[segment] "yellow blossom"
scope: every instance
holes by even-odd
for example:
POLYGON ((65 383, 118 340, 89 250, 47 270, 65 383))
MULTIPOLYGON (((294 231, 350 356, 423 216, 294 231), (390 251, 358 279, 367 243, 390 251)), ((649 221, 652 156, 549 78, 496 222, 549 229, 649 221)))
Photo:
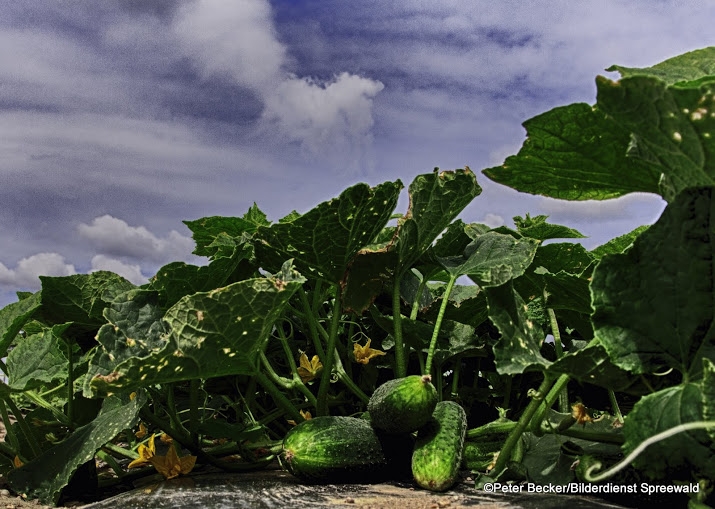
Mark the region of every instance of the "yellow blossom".
POLYGON ((314 355, 310 361, 305 353, 302 353, 300 359, 300 365, 297 369, 298 374, 304 383, 308 382, 316 378, 317 374, 322 370, 323 366, 318 356, 314 355))
POLYGON ((135 434, 136 438, 141 440, 142 439, 147 435, 147 429, 144 423, 140 423, 139 427, 139 431, 135 432, 135 434))
POLYGON ((197 458, 194 456, 188 456, 180 457, 177 455, 175 447, 170 445, 166 456, 152 456, 149 460, 156 470, 164 476, 168 480, 176 477, 182 474, 186 474, 190 473, 194 466, 197 458))
MULTIPOLYGON (((312 419, 312 414, 308 411, 306 411, 300 410, 300 415, 302 416, 304 420, 308 420, 312 419)), ((291 420, 287 420, 287 423, 293 425, 291 426, 296 426, 297 424, 295 420, 289 419, 291 420)))
POLYGON ((374 357, 386 355, 386 353, 382 351, 375 349, 370 348, 371 340, 372 339, 368 339, 365 346, 361 346, 356 342, 354 345, 354 355, 355 359, 358 363, 367 364, 369 363, 370 359, 374 358, 374 357))
POLYGON ((160 436, 160 440, 162 443, 169 444, 173 443, 173 438, 165 433, 162 433, 160 436))
POLYGON ((24 464, 17 454, 13 460, 13 464, 15 468, 19 468, 23 466, 24 464))
POLYGON ((154 444, 155 435, 153 434, 149 439, 147 445, 143 444, 140 444, 137 451, 140 457, 131 462, 128 466, 128 468, 135 468, 145 466, 150 464, 150 459, 155 456, 155 442, 154 444))

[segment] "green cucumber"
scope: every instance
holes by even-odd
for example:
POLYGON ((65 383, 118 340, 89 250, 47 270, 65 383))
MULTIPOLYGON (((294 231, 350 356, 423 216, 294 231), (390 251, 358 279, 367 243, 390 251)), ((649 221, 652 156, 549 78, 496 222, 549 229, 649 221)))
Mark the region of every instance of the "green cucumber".
POLYGON ((415 482, 420 486, 432 491, 444 491, 453 486, 457 479, 464 447, 467 424, 466 413, 460 405, 451 401, 444 401, 437 404, 432 417, 424 427, 419 430, 412 458, 412 471, 415 482))
POLYGON ((398 472, 408 460, 413 444, 410 436, 401 441, 392 440, 388 444, 372 427, 369 421, 360 418, 332 416, 321 416, 302 422, 290 430, 284 438, 282 459, 288 471, 303 481, 311 483, 322 482, 338 483, 343 482, 362 482, 387 479, 390 475, 398 472))
POLYGON ((438 400, 437 392, 431 381, 431 375, 415 375, 388 381, 375 390, 368 403, 368 409, 373 427, 390 434, 400 434, 411 433, 418 430, 430 419, 438 400))

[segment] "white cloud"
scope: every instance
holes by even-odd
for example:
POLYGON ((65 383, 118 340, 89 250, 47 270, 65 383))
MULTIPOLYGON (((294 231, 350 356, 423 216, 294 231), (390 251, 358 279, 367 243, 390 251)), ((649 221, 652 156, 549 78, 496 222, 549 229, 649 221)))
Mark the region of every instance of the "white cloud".
POLYGON ((142 274, 140 266, 135 264, 128 264, 116 259, 103 255, 95 255, 91 261, 91 268, 90 272, 100 271, 101 270, 113 272, 123 277, 135 285, 141 285, 147 282, 148 278, 142 274))
POLYGON ((299 143, 304 152, 311 155, 339 154, 346 160, 363 159, 371 144, 370 130, 373 124, 372 111, 372 100, 385 86, 378 81, 345 72, 326 82, 294 76, 288 72, 289 62, 286 49, 279 41, 273 23, 270 3, 266 0, 245 0, 237 4, 218 0, 199 0, 188 5, 180 11, 173 28, 186 55, 190 56, 207 78, 213 75, 228 76, 238 84, 253 89, 264 102, 263 124, 258 132, 299 143))
POLYGON ((492 228, 496 228, 505 224, 505 219, 501 216, 496 214, 488 213, 484 217, 480 222, 492 228))
POLYGON ((349 162, 361 157, 373 141, 370 132, 374 122, 372 112, 373 99, 385 86, 380 82, 347 73, 342 73, 329 82, 321 83, 305 78, 292 77, 281 82, 277 88, 265 97, 265 109, 263 114, 264 130, 275 127, 292 141, 297 141, 310 154, 327 153, 331 155, 339 155, 343 161, 349 162))
POLYGON ((71 264, 66 264, 63 256, 56 253, 39 253, 20 260, 14 269, 9 268, 0 262, 0 285, 9 287, 13 289, 39 289, 41 283, 37 276, 66 276, 76 274, 75 267, 71 264))
POLYGON ((193 239, 184 236, 173 230, 164 238, 158 237, 142 226, 137 227, 128 225, 125 221, 115 218, 110 215, 104 215, 94 219, 90 225, 82 223, 77 227, 80 236, 90 241, 103 254, 115 256, 124 256, 162 263, 176 260, 187 259, 194 247, 193 239))

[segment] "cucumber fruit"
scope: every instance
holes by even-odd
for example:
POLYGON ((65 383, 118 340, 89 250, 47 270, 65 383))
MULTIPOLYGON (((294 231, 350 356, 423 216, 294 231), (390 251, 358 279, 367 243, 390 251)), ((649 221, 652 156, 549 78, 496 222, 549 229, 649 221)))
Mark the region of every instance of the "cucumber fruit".
POLYGON ((404 464, 409 462, 410 453, 414 443, 411 439, 387 441, 375 431, 367 420, 353 417, 323 416, 304 421, 293 428, 286 434, 283 444, 283 456, 284 463, 290 472, 304 482, 367 482, 386 479, 391 474, 404 469, 404 464))
POLYGON ((420 486, 432 491, 444 491, 453 486, 457 479, 464 447, 467 424, 466 413, 460 405, 451 401, 444 401, 437 404, 431 419, 418 432, 412 460, 412 471, 415 482, 420 486))
POLYGON ((388 381, 375 390, 368 403, 368 409, 373 427, 384 432, 392 434, 399 434, 412 433, 422 427, 430 418, 435 408, 438 398, 436 389, 432 384, 430 375, 415 375, 388 381))

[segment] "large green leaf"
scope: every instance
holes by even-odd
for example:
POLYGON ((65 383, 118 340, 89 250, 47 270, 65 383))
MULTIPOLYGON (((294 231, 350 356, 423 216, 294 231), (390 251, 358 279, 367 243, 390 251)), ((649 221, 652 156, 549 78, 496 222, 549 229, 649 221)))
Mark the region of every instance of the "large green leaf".
POLYGON ((398 221, 398 235, 395 247, 399 257, 398 273, 404 273, 423 255, 437 238, 472 200, 481 193, 481 188, 477 183, 475 175, 468 168, 451 171, 437 171, 417 176, 409 187, 410 206, 406 215, 398 221))
POLYGON ((30 498, 38 498, 42 503, 54 505, 58 502, 61 489, 66 485, 79 466, 93 459, 98 450, 123 430, 131 427, 135 424, 139 411, 146 402, 146 397, 141 391, 133 400, 110 397, 105 400, 99 415, 90 423, 77 429, 67 438, 20 468, 12 470, 8 475, 9 484, 16 492, 25 494, 30 498))
POLYGON ((630 232, 610 240, 604 244, 593 249, 589 252, 595 259, 599 259, 608 254, 619 254, 623 252, 631 246, 637 237, 649 228, 649 225, 644 225, 638 227, 630 232))
POLYGON ((66 381, 68 374, 68 359, 66 355, 66 349, 60 338, 62 334, 72 323, 66 323, 44 329, 42 333, 30 335, 18 342, 17 346, 9 353, 7 362, 9 386, 14 390, 23 390, 34 389, 53 381, 66 381))
POLYGON ((634 384, 636 377, 614 365, 604 348, 596 338, 584 348, 570 351, 548 367, 549 373, 566 374, 579 381, 596 385, 616 391, 624 391, 634 384))
POLYGON ((306 275, 323 279, 336 284, 344 280, 346 269, 360 249, 371 243, 385 227, 397 203, 402 183, 398 181, 384 183, 372 188, 363 183, 348 188, 338 197, 320 204, 306 213, 290 221, 259 228, 255 234, 256 252, 260 266, 268 270, 276 270, 287 259, 293 259, 297 268, 306 275))
POLYGON ((533 218, 527 213, 525 218, 516 215, 513 219, 518 231, 521 235, 539 240, 571 238, 585 238, 585 236, 576 230, 566 226, 547 223, 548 216, 544 215, 540 215, 533 218))
POLYGON ((693 81, 699 79, 704 76, 711 76, 715 75, 715 47, 708 47, 683 54, 664 61, 651 67, 643 68, 633 68, 616 65, 609 67, 607 71, 618 71, 623 77, 638 76, 649 76, 658 78, 669 85, 681 82, 693 81))
POLYGON ((23 326, 39 308, 41 304, 41 293, 37 292, 31 296, 14 303, 9 304, 0 310, 0 357, 6 356, 8 347, 17 336, 23 326))
MULTIPOLYGON (((702 392, 703 418, 707 421, 715 421, 715 361, 710 359, 703 359, 703 369, 702 392)), ((715 443, 715 428, 710 428, 708 432, 713 443, 715 443)))
POLYGON ((467 246, 461 256, 437 257, 437 259, 451 275, 466 275, 481 287, 498 286, 523 274, 533 260, 539 241, 529 238, 516 239, 510 236, 493 232, 488 232, 478 237, 467 246))
POLYGON ((548 111, 522 123, 527 132, 527 138, 517 155, 508 157, 503 165, 482 170, 484 174, 492 180, 523 192, 570 200, 600 200, 614 198, 632 192, 644 192, 659 193, 660 172, 645 162, 628 156, 628 147, 631 140, 630 131, 620 125, 598 108, 584 103, 577 103, 548 111))
POLYGON ((104 323, 103 310, 116 295, 135 287, 132 283, 114 273, 106 271, 98 271, 93 273, 59 277, 39 276, 42 283, 42 289, 41 296, 43 317, 54 323, 60 323, 73 322, 98 327, 104 323))
POLYGON ((215 258, 230 256, 235 246, 244 242, 261 226, 266 226, 270 224, 265 214, 254 204, 243 217, 233 217, 211 216, 192 221, 183 221, 192 232, 196 247, 193 254, 215 258))
POLYGON ((715 98, 715 79, 691 88, 668 87, 661 80, 645 77, 632 77, 615 82, 602 78, 597 78, 598 92, 598 107, 632 135, 627 152, 630 157, 650 164, 654 170, 662 175, 660 194, 668 201, 672 201, 675 195, 687 187, 715 184, 715 116, 711 115, 715 98))
POLYGON ((685 190, 667 207, 658 221, 636 239, 632 247, 622 254, 604 256, 594 271, 591 287, 595 311, 592 318, 595 332, 615 364, 626 370, 636 373, 661 371, 665 366, 674 368, 692 379, 697 378, 702 368, 702 358, 715 358, 715 203, 713 199, 714 187, 685 190))
POLYGON ((243 244, 235 247, 231 256, 215 258, 208 266, 198 266, 187 264, 183 262, 173 262, 159 269, 156 274, 151 280, 150 285, 151 289, 158 291, 162 306, 167 309, 176 303, 182 297, 198 292, 203 292, 226 285, 241 263, 248 259, 252 254, 252 247, 248 244, 243 244))
POLYGON ((253 374, 256 368, 256 360, 275 321, 281 314, 289 299, 305 280, 287 261, 281 271, 273 277, 246 280, 207 292, 201 292, 184 297, 165 313, 162 324, 157 323, 156 308, 143 300, 134 305, 130 304, 118 311, 124 323, 119 320, 104 328, 98 339, 102 345, 92 360, 90 372, 94 373, 84 391, 95 396, 157 383, 240 374, 253 374))
POLYGON ((526 317, 527 307, 519 295, 514 289, 511 281, 501 286, 485 288, 486 293, 490 319, 499 330, 501 336, 493 348, 497 370, 501 374, 517 374, 532 370, 542 370, 552 364, 540 354, 540 348, 544 339, 542 330, 526 317))
MULTIPOLYGON (((623 447, 625 454, 629 453, 642 442, 652 436, 681 424, 703 420, 702 388, 700 384, 689 383, 668 388, 641 398, 628 415, 623 429, 626 441, 623 447)), ((648 447, 634 462, 634 466, 652 477, 661 478, 668 474, 679 480, 692 480, 694 471, 711 479, 715 477, 715 444, 704 430, 698 430, 678 434, 648 447)))
POLYGON ((610 70, 619 70, 628 76, 618 81, 597 77, 598 100, 595 106, 576 104, 557 108, 526 121, 527 138, 518 154, 507 158, 504 165, 483 170, 489 178, 524 192, 571 200, 608 199, 632 192, 648 192, 660 194, 668 201, 688 186, 712 185, 715 181, 715 116, 711 115, 715 83, 712 59, 713 47, 700 52, 683 55, 647 69, 636 70, 614 66, 610 70))

